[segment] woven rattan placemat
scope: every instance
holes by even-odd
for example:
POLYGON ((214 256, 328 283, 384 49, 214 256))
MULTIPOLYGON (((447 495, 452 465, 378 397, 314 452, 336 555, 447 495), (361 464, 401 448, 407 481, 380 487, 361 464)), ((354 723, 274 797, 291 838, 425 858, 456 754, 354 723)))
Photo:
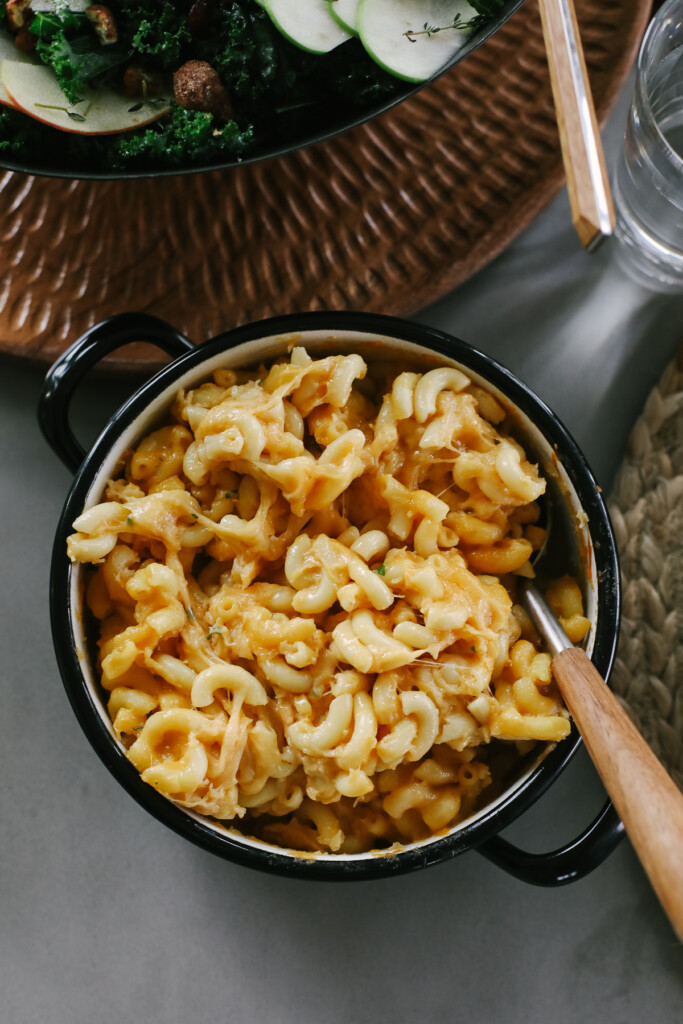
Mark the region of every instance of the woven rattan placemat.
POLYGON ((683 347, 650 395, 630 437, 625 457, 609 504, 621 559, 623 605, 620 644, 610 683, 651 746, 683 790, 683 347))
MULTIPOLYGON (((380 118, 327 142, 263 163, 184 177, 123 181, 65 181, 0 173, 0 351, 49 363, 92 324, 114 313, 135 309, 165 317, 196 342, 243 323, 278 314, 329 308, 408 315, 441 297, 499 254, 550 200, 562 183, 563 172, 538 5, 529 0, 490 40, 438 81, 380 118)), ((633 62, 649 13, 651 0, 575 0, 598 117, 604 121, 633 62)), ((137 344, 108 359, 111 366, 146 369, 159 365, 159 351, 137 344)))

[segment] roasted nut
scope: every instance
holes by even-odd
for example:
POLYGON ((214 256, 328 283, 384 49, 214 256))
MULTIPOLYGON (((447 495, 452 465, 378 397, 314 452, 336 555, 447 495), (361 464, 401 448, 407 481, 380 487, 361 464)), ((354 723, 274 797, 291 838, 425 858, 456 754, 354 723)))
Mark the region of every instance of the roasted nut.
POLYGON ((31 0, 7 0, 6 5, 6 14, 10 30, 17 33, 24 26, 30 24, 34 14, 30 6, 31 0))
POLYGON ((166 92, 163 78, 159 73, 146 70, 138 65, 130 65, 124 70, 123 81, 123 89, 125 97, 138 99, 159 96, 166 92))
POLYGON ((233 118, 232 104, 229 97, 215 70, 206 61, 190 60, 183 65, 174 73, 173 80, 175 98, 180 105, 192 110, 213 113, 220 121, 227 121, 233 118))
POLYGON ((17 49, 26 54, 30 54, 36 51, 37 37, 30 30, 30 23, 25 23, 19 30, 14 39, 14 44, 17 49))
POLYGON ((86 17, 93 25, 95 32, 103 46, 114 44, 118 41, 118 32, 115 20, 110 10, 106 6, 95 4, 88 7, 84 12, 86 17))
POLYGON ((211 33, 213 12, 211 0, 194 0, 191 6, 186 19, 187 28, 194 37, 206 37, 211 33))

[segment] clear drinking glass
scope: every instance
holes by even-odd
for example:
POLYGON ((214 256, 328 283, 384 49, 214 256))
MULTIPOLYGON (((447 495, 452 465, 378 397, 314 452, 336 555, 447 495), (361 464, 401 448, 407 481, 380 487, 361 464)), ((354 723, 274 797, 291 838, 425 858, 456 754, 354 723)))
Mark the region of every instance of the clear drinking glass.
POLYGON ((649 26, 641 47, 637 63, 634 93, 630 109, 623 148, 614 175, 613 189, 617 218, 615 233, 617 239, 616 256, 623 269, 642 283, 658 290, 673 291, 683 289, 683 0, 667 0, 649 26))

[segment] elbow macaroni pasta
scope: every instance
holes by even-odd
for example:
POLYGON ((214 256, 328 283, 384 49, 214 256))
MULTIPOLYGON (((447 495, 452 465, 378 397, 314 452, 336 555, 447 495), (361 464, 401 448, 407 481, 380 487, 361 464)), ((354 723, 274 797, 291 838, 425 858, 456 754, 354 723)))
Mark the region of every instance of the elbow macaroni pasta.
MULTIPOLYGON (((99 670, 115 732, 144 781, 183 806, 219 819, 246 819, 243 830, 298 850, 354 852, 417 840, 451 827, 473 811, 492 778, 496 747, 558 741, 569 733, 568 715, 551 680, 550 662, 514 597, 514 574, 531 575, 530 555, 543 544, 544 532, 536 523, 545 482, 505 427, 505 412, 495 398, 455 369, 443 367, 423 373, 368 370, 360 355, 336 355, 314 360, 297 347, 289 360, 252 373, 218 370, 211 381, 177 394, 168 424, 150 433, 127 455, 122 474, 108 484, 102 501, 79 516, 67 545, 71 560, 93 564, 86 603, 100 624, 99 670)), ((576 642, 588 631, 578 584, 567 576, 551 585, 549 597, 576 642)))

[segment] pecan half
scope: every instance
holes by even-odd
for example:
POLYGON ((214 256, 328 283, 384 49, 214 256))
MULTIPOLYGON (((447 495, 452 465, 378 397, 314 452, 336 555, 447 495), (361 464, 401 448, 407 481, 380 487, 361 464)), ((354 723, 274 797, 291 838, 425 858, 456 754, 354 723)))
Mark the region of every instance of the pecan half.
POLYGON ((7 0, 5 7, 8 24, 11 31, 17 32, 26 25, 28 25, 33 18, 34 14, 30 7, 31 0, 7 0))
POLYGON ((115 44, 118 40, 118 32, 115 20, 111 12, 108 7, 98 4, 93 4, 84 11, 86 17, 92 24, 96 34, 103 46, 115 44))
POLYGON ((190 60, 183 65, 174 73, 173 80, 175 98, 179 104, 189 109, 211 113, 223 122, 233 118, 233 110, 231 100, 216 71, 206 61, 190 60))

